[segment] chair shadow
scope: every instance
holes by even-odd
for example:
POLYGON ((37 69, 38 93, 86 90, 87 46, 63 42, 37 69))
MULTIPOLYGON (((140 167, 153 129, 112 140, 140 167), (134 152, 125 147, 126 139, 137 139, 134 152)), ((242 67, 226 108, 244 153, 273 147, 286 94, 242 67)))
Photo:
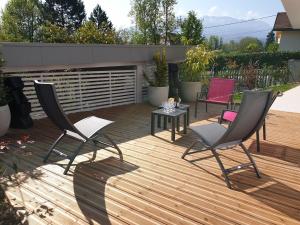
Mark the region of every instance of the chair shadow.
POLYGON ((267 175, 268 174, 261 173, 261 178, 257 180, 253 171, 248 170, 244 170, 230 175, 230 179, 232 182, 233 189, 236 191, 239 191, 259 201, 268 206, 289 217, 298 221, 300 221, 300 216, 299 212, 300 204, 300 191, 292 188, 283 183, 280 182, 267 175), (245 176, 250 176, 252 175, 255 180, 250 184, 239 182, 245 176))
MULTIPOLYGON (((82 213, 89 222, 89 224, 94 224, 93 220, 94 222, 101 224, 112 224, 109 217, 105 200, 107 198, 105 193, 106 191, 108 180, 113 177, 131 172, 139 168, 138 166, 124 161, 123 162, 118 159, 114 157, 110 157, 103 160, 97 161, 88 161, 80 163, 76 166, 73 177, 74 194, 78 205, 82 213), (88 206, 92 204, 93 210, 88 206)), ((117 185, 118 181, 115 181, 110 187, 117 185)))

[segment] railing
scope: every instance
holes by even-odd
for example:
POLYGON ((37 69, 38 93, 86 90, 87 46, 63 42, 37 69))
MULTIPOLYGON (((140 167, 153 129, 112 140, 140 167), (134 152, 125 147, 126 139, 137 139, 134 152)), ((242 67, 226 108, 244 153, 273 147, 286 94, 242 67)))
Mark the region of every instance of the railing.
POLYGON ((55 83, 58 98, 62 107, 66 113, 71 113, 83 111, 87 111, 102 108, 127 104, 136 103, 136 70, 115 70, 113 71, 99 71, 53 72, 35 72, 6 74, 9 76, 20 76, 24 82, 25 86, 24 89, 24 93, 32 105, 32 111, 31 116, 34 118, 39 118, 46 117, 39 103, 34 89, 33 82, 35 80, 46 82, 51 82, 55 83))

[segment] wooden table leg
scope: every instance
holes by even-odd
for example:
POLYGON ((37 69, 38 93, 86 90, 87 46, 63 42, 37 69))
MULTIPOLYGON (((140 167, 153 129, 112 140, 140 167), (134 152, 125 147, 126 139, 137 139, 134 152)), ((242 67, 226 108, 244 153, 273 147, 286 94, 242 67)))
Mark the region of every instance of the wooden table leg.
POLYGON ((176 124, 177 132, 181 131, 180 130, 180 117, 179 115, 176 119, 176 124))
POLYGON ((186 134, 187 132, 188 116, 188 113, 185 113, 184 116, 184 128, 183 133, 186 134))
POLYGON ((172 124, 171 139, 173 141, 175 141, 175 117, 172 117, 171 121, 172 119, 172 124))
POLYGON ((153 113, 151 113, 151 135, 154 135, 155 131, 155 126, 154 128, 155 124, 155 114, 153 113))

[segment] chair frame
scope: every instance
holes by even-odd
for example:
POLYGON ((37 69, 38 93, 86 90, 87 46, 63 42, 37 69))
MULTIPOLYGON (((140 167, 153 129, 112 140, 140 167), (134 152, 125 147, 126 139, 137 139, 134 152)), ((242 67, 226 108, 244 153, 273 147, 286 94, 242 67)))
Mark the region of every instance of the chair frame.
MULTIPOLYGON (((212 145, 207 144, 200 138, 195 141, 186 149, 181 158, 184 159, 188 155, 197 153, 205 151, 211 151, 217 162, 221 170, 225 180, 225 182, 228 188, 232 189, 232 186, 229 179, 228 175, 233 172, 242 169, 252 167, 254 168, 257 178, 261 178, 260 173, 255 162, 250 153, 243 143, 246 140, 255 132, 260 129, 261 126, 264 121, 265 116, 266 116, 271 104, 271 96, 272 92, 269 92, 268 97, 267 104, 265 107, 263 114, 256 125, 254 129, 249 133, 247 137, 244 137, 241 141, 235 142, 228 146, 225 149, 230 149, 235 146, 240 146, 249 159, 250 163, 246 163, 226 169, 223 164, 221 160, 217 151, 221 149, 224 150, 224 148, 220 148, 218 146, 223 143, 217 143, 220 141, 216 139, 216 143, 212 145), (195 150, 191 151, 194 146, 199 143, 203 144, 200 150, 195 150)), ((233 129, 235 128, 230 128, 230 127, 226 130, 233 129)))
MULTIPOLYGON (((107 125, 101 128, 90 137, 87 137, 78 130, 68 119, 61 107, 58 100, 56 93, 55 88, 53 83, 43 83, 38 81, 34 81, 35 86, 37 95, 41 105, 48 116, 46 107, 44 105, 45 104, 44 100, 38 91, 37 86, 43 84, 51 85, 54 97, 56 101, 58 107, 61 114, 64 118, 68 125, 72 130, 66 129, 59 127, 63 132, 53 143, 50 147, 46 155, 43 160, 44 163, 46 163, 50 157, 51 153, 54 153, 65 158, 69 159, 69 162, 66 167, 64 171, 65 176, 67 174, 74 160, 84 146, 87 142, 92 141, 94 145, 101 144, 105 146, 111 147, 117 150, 121 161, 123 161, 123 155, 120 149, 114 141, 108 135, 101 132, 101 129, 107 126, 107 125), (76 150, 70 156, 56 149, 57 145, 66 137, 68 137, 79 142, 80 143, 76 150), (107 139, 110 143, 108 143, 98 140, 99 136, 102 136, 107 139)), ((94 159, 96 152, 94 152, 94 159)), ((55 122, 53 123, 58 125, 55 122)))

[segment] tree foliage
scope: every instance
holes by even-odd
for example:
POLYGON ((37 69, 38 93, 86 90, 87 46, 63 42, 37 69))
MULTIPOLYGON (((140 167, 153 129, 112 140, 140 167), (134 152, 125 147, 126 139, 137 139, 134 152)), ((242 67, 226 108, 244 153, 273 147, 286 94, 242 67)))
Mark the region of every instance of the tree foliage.
POLYGON ((216 36, 217 35, 213 35, 211 36, 210 36, 207 42, 208 45, 211 50, 218 50, 223 48, 223 41, 222 37, 216 36))
POLYGON ((108 18, 105 11, 103 10, 99 4, 97 4, 95 8, 93 10, 89 18, 90 21, 94 22, 99 30, 103 30, 104 29, 110 31, 113 29, 113 26, 111 22, 108 18))
POLYGON ((40 24, 41 20, 40 2, 37 0, 9 0, 3 11, 2 18, 2 22, 1 33, 2 39, 9 41, 24 41, 33 42, 35 37, 36 32, 40 24))
POLYGON ((270 31, 267 35, 266 39, 266 43, 265 46, 267 50, 268 48, 268 46, 273 43, 275 43, 275 33, 272 31, 270 31))
POLYGON ((37 33, 37 35, 36 40, 40 42, 49 43, 68 43, 73 42, 73 40, 72 36, 69 35, 67 28, 61 27, 53 24, 47 23, 40 27, 37 33))
POLYGON ((242 39, 241 39, 239 43, 239 50, 242 52, 259 52, 264 50, 262 42, 258 39, 253 37, 246 37, 242 39))
POLYGON ((59 27, 66 28, 70 34, 81 26, 86 16, 85 9, 83 2, 80 0, 45 0, 44 4, 43 5, 43 14, 44 20, 59 27))
POLYGON ((202 36, 203 28, 202 22, 201 20, 197 18, 196 14, 194 11, 190 11, 189 13, 188 11, 188 17, 185 19, 183 21, 181 25, 182 34, 181 35, 182 43, 186 45, 197 45, 203 43, 204 39, 203 34, 202 36))
POLYGON ((175 0, 162 0, 163 18, 163 25, 162 27, 164 35, 164 41, 165 45, 166 45, 172 41, 171 38, 172 32, 175 30, 176 26, 176 20, 174 11, 174 7, 177 3, 177 1, 175 0))
POLYGON ((76 43, 89 44, 93 43, 104 44, 111 44, 115 43, 116 38, 115 36, 115 32, 113 31, 108 31, 104 32, 98 29, 96 24, 91 21, 89 21, 85 23, 74 33, 74 40, 76 43))
POLYGON ((140 38, 141 42, 140 44, 159 44, 160 40, 161 11, 160 8, 161 4, 161 0, 133 0, 132 3, 132 7, 130 13, 130 14, 133 18, 136 24, 137 29, 140 34, 140 38))

